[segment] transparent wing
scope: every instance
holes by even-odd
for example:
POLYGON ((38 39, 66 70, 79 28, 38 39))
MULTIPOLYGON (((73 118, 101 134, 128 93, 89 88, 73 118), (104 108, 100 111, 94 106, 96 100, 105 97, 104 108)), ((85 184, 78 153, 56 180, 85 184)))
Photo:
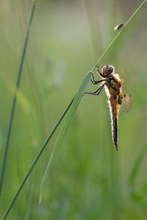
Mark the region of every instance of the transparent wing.
POLYGON ((122 100, 121 109, 122 110, 125 112, 127 112, 131 109, 132 103, 132 99, 131 95, 127 94, 124 94, 124 96, 122 100))

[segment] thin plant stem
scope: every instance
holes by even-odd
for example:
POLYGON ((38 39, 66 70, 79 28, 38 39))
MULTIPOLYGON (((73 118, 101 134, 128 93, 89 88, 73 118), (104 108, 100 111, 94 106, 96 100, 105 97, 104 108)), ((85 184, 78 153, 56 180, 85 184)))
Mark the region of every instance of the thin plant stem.
POLYGON ((0 193, 1 195, 3 185, 4 177, 7 161, 8 152, 10 140, 11 133, 13 124, 14 116, 17 100, 17 96, 20 84, 22 74, 24 63, 26 52, 27 47, 28 43, 29 36, 31 24, 32 22, 35 9, 35 2, 34 0, 32 7, 31 13, 27 30, 26 35, 22 52, 20 63, 18 71, 18 75, 16 83, 16 89, 12 103, 12 105, 11 109, 9 122, 7 134, 5 148, 3 160, 2 165, 0 177, 0 193))
POLYGON ((136 15, 143 6, 147 1, 147 0, 144 0, 135 11, 127 21, 124 25, 122 29, 120 29, 120 30, 111 42, 104 51, 96 63, 91 70, 92 73, 95 69, 96 69, 98 65, 105 55, 116 42, 119 37, 126 28, 131 21, 136 15))
MULTIPOLYGON (((52 130, 44 143, 40 149, 34 160, 31 165, 17 190, 5 213, 2 218, 2 220, 6 219, 7 216, 13 206, 13 205, 22 189, 24 185, 32 171, 36 164, 46 147, 53 135, 57 129, 67 113, 72 105, 73 103, 73 107, 71 109, 70 113, 73 114, 76 110, 78 106, 83 95, 84 90, 86 86, 90 80, 91 76, 91 73, 88 73, 88 74, 83 81, 79 90, 78 91, 78 92, 72 99, 63 113, 52 130)), ((63 133, 61 139, 62 140, 64 136, 71 119, 71 117, 70 116, 70 120, 66 120, 66 121, 63 127, 63 133)), ((51 152, 51 159, 56 146, 56 143, 53 149, 53 152, 51 152)), ((58 139, 60 139, 59 137, 58 135, 58 139)), ((62 134, 62 129, 61 132, 62 134)), ((58 140, 57 141, 58 143, 58 140)))
POLYGON ((2 218, 2 220, 6 219, 7 216, 9 212, 13 206, 14 203, 22 189, 24 185, 32 171, 36 164, 43 152, 45 148, 55 132, 58 127, 62 121, 69 109, 73 102, 74 98, 73 96, 73 99, 72 99, 67 107, 54 127, 50 133, 46 140, 40 149, 34 160, 30 166, 30 167, 27 172, 21 183, 16 192, 5 213, 2 218))
POLYGON ((89 72, 84 79, 76 95, 75 96, 73 103, 67 114, 67 115, 62 127, 58 136, 51 152, 47 166, 41 182, 40 189, 39 203, 41 203, 41 198, 42 194, 43 186, 47 177, 48 171, 50 167, 53 157, 54 153, 56 149, 56 148, 60 146, 65 135, 76 111, 80 102, 82 97, 83 97, 85 89, 87 86, 91 78, 91 72, 89 72))

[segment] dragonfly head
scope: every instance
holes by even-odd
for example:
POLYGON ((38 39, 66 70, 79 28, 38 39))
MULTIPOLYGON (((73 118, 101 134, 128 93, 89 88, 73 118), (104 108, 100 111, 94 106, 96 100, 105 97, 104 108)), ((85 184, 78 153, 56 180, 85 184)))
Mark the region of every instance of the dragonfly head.
POLYGON ((116 71, 115 70, 114 66, 108 65, 104 65, 101 70, 101 75, 105 78, 109 77, 110 75, 114 75, 112 74, 116 71))

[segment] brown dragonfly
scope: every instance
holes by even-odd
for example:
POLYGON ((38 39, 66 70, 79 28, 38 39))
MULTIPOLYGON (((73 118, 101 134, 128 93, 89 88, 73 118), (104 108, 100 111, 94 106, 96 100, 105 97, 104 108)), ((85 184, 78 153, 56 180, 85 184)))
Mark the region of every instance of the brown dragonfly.
POLYGON ((103 79, 97 80, 95 80, 93 75, 92 73, 92 77, 91 82, 96 85, 100 83, 100 87, 94 92, 85 92, 85 94, 98 95, 100 94, 103 88, 105 88, 105 91, 108 98, 108 102, 110 113, 111 118, 112 138, 116 150, 118 150, 118 119, 120 107, 121 105, 125 107, 122 108, 126 111, 128 111, 131 105, 131 96, 127 94, 123 94, 122 90, 123 86, 124 78, 124 72, 122 72, 122 78, 120 78, 118 74, 115 71, 115 70, 114 66, 110 65, 106 65, 102 67, 101 72, 98 67, 97 72, 101 77, 103 79))

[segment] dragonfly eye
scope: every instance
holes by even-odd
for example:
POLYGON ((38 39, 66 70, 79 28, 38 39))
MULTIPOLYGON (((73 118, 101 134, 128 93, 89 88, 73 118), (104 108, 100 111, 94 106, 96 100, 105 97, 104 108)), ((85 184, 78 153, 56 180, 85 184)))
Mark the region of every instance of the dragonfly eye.
POLYGON ((113 73, 114 71, 114 67, 109 65, 104 65, 106 66, 103 66, 102 70, 102 74, 105 78, 106 77, 113 73))
POLYGON ((112 66, 108 66, 107 68, 107 72, 109 76, 113 71, 114 68, 112 66))

